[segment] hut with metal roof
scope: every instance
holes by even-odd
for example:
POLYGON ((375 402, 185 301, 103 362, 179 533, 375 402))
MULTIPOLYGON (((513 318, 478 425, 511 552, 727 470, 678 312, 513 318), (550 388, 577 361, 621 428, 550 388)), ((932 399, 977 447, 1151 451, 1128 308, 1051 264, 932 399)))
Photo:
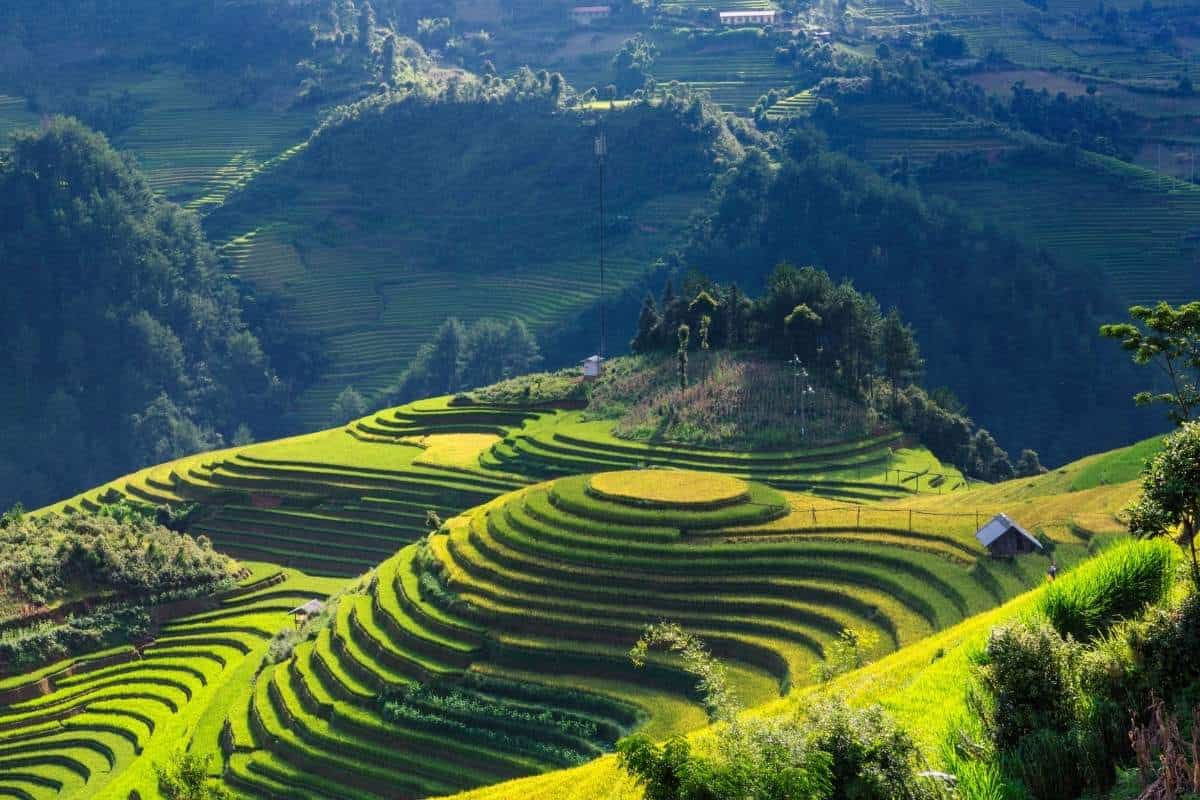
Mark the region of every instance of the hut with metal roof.
POLYGON ((980 544, 985 547, 991 556, 1014 556, 1043 550, 1043 546, 1036 538, 1005 514, 999 513, 977 531, 975 535, 980 544))

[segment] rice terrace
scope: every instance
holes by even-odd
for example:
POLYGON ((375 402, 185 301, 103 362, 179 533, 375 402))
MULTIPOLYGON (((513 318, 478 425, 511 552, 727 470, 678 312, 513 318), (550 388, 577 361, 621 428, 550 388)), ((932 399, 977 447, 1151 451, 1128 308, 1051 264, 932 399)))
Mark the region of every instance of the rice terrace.
POLYGON ((179 0, 170 3, 7 0, 0 8, 0 560, 0 798, 43 800, 1185 800, 1200 796, 1200 182, 1200 7, 1195 0, 845 0, 637 0, 584 5, 546 0, 179 0))

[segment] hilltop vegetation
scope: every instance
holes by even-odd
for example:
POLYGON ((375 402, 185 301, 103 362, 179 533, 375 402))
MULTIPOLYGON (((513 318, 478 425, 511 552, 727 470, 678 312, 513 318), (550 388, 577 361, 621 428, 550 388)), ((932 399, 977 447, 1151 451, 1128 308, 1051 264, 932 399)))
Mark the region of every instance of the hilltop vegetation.
MULTIPOLYGON (((1151 430, 1149 421, 1112 420, 1106 406, 1096 400, 1096 374, 1090 367, 1101 312, 1114 306, 1098 276, 1059 262, 990 227, 979 225, 949 204, 927 200, 839 156, 813 149, 812 139, 801 131, 794 135, 779 170, 757 155, 747 158, 723 180, 717 205, 688 249, 687 262, 718 280, 747 280, 746 265, 815 264, 850 279, 885 305, 895 305, 920 334, 929 385, 947 385, 1004 446, 1029 443, 1053 463, 1095 446, 1098 429, 1115 444, 1151 430)), ((1116 366, 1103 377, 1103 392, 1129 393, 1129 370, 1116 366)))
MULTIPOLYGON (((3 446, 3 497, 39 504, 70 486, 81 486, 139 465, 211 447, 248 429, 270 434, 289 391, 271 367, 262 342, 247 328, 236 291, 222 278, 212 252, 194 216, 155 196, 140 174, 112 150, 104 138, 69 120, 55 119, 42 132, 18 136, 11 154, 0 163, 0 258, 7 271, 0 326, 6 345, 0 364, 4 379, 0 402, 5 411, 3 446)), ((286 350, 295 343, 284 335, 272 343, 286 350)))

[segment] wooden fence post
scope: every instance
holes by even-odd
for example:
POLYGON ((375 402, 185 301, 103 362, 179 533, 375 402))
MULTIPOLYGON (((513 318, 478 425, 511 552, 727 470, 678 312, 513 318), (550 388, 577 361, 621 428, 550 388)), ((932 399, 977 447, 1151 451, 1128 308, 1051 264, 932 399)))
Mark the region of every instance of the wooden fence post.
POLYGON ((913 512, 910 508, 908 514, 908 529, 911 534, 913 528, 912 524, 913 512))

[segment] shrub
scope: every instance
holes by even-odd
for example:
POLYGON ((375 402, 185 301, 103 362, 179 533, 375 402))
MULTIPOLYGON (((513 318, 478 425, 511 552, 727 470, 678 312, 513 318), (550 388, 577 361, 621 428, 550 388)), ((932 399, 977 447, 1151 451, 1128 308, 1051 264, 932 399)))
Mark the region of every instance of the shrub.
POLYGON ((149 613, 142 607, 121 605, 105 607, 86 615, 72 616, 63 625, 44 624, 10 630, 0 637, 0 672, 22 672, 72 655, 101 649, 144 637, 150 629, 149 613))
POLYGON ((861 667, 865 664, 869 655, 877 648, 879 641, 879 634, 873 630, 865 628, 853 628, 849 627, 842 630, 839 636, 824 648, 825 659, 812 667, 813 675, 818 682, 827 682, 836 676, 861 667))
POLYGON ((1019 779, 1033 800, 1074 800, 1084 794, 1086 790, 1104 785, 1111 781, 1112 765, 1098 736, 1087 730, 1056 731, 1043 729, 1024 736, 1003 758, 1004 772, 1019 779))
POLYGON ((825 700, 803 711, 802 725, 809 733, 811 747, 829 756, 832 781, 830 797, 834 800, 914 800, 936 796, 936 786, 916 776, 920 758, 916 746, 905 732, 894 725, 879 706, 862 709, 852 709, 840 700, 825 700))
POLYGON ((979 685, 969 691, 968 702, 979 718, 987 734, 998 749, 1003 750, 1016 745, 1022 737, 1039 729, 1067 731, 1074 721, 1077 695, 1071 667, 1075 657, 1074 646, 1065 642, 1050 626, 1043 623, 1016 622, 992 630, 986 649, 980 658, 979 685))
POLYGON ((154 767, 161 792, 166 800, 232 800, 233 795, 220 786, 208 781, 208 766, 211 755, 201 757, 195 753, 187 752, 181 750, 174 755, 166 765, 155 764, 154 767))
POLYGON ((1134 662, 1139 670, 1140 693, 1143 703, 1146 695, 1152 692, 1169 700, 1200 680, 1200 593, 1191 592, 1175 605, 1153 608, 1140 625, 1132 626, 1127 635, 1134 662))
POLYGON ((1070 636, 1079 641, 1089 641, 1110 628, 1116 621, 1133 616, 1164 597, 1172 581, 1175 563, 1174 552, 1168 544, 1155 541, 1123 543, 1064 576, 1047 588, 1038 609, 1062 636, 1070 636))

